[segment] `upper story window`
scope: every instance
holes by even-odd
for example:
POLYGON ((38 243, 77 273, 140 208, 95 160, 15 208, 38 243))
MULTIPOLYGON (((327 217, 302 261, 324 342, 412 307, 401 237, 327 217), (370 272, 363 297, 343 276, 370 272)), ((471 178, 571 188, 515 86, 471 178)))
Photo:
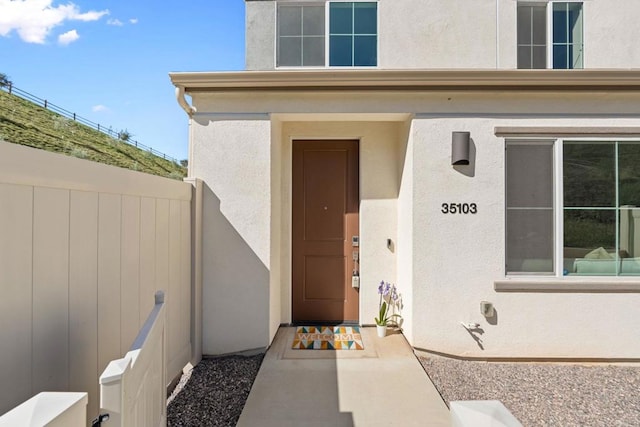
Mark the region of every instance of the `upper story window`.
POLYGON ((287 66, 323 66, 325 62, 325 5, 311 5, 307 6, 295 5, 280 5, 277 10, 278 32, 277 48, 278 56, 278 65, 287 66))
POLYGON ((290 4, 286 3, 278 4, 277 13, 277 66, 347 66, 377 66, 377 2, 328 2, 328 7, 323 3, 290 4), (324 36, 328 33, 329 37, 324 36))
POLYGON ((517 68, 522 69, 542 69, 546 68, 563 69, 583 68, 583 2, 559 2, 537 3, 519 2, 517 8, 517 68))
POLYGON ((609 276, 640 276, 640 155, 640 143, 635 141, 569 140, 550 141, 506 141, 506 272, 513 274, 544 274, 560 276, 574 275, 609 276))
POLYGON ((330 33, 330 53, 329 66, 377 66, 377 4, 370 2, 355 2, 339 3, 330 3, 330 15, 329 19, 330 33))

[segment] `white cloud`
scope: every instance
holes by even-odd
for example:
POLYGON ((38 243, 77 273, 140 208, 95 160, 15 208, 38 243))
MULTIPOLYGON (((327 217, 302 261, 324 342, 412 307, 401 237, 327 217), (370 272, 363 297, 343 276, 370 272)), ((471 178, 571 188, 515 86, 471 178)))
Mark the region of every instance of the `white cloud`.
MULTIPOLYGON (((0 0, 0 36, 8 36, 11 32, 16 31, 22 40, 29 43, 44 43, 54 27, 61 25, 67 21, 81 21, 86 22, 98 20, 104 16, 109 14, 109 10, 97 11, 92 11, 81 13, 77 6, 72 3, 54 6, 52 0, 0 0)), ((70 37, 70 31, 61 36, 65 39, 70 37)))
MULTIPOLYGON (((77 8, 74 4, 70 3, 66 5, 72 7, 72 12, 69 19, 74 20, 84 21, 85 22, 96 21, 100 19, 104 16, 109 14, 109 10, 99 11, 91 11, 84 13, 78 13, 77 8)), ((63 7, 62 5, 58 7, 63 7)))
POLYGON ((58 43, 62 45, 67 45, 79 39, 79 35, 75 29, 62 34, 58 36, 58 43))
POLYGON ((108 107, 107 107, 103 105, 99 104, 92 107, 92 109, 93 112, 106 112, 110 111, 108 107))
POLYGON ((123 26, 124 24, 123 22, 118 19, 109 19, 107 22, 108 25, 117 26, 123 26))
POLYGON ((137 24, 138 22, 138 18, 133 18, 128 21, 132 24, 137 24))

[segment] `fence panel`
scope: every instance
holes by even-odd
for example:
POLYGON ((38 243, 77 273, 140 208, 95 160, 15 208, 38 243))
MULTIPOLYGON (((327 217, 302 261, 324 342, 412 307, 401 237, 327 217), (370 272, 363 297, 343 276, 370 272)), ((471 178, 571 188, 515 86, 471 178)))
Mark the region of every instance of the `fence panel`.
POLYGON ((178 374, 191 357, 191 185, 186 183, 12 144, 0 142, 0 289, 4 290, 0 303, 0 342, 12 344, 0 353, 0 415, 41 391, 82 391, 90 393, 87 414, 89 420, 98 414, 98 376, 110 361, 127 351, 154 303, 149 298, 162 284, 167 288, 166 310, 168 314, 167 356, 170 379, 178 374))

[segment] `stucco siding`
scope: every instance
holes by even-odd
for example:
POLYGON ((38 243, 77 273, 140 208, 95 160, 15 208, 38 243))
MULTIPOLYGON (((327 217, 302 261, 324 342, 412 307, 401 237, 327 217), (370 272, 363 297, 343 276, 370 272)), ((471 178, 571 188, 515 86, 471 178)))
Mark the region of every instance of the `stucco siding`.
POLYGON ((618 0, 614 3, 601 0, 597 1, 584 1, 585 37, 585 68, 640 68, 640 45, 634 41, 640 40, 640 26, 637 21, 640 10, 640 3, 635 0, 618 0))
POLYGON ((413 225, 414 180, 413 173, 413 158, 414 144, 412 119, 408 121, 401 126, 398 144, 398 169, 400 186, 398 196, 398 218, 397 231, 398 237, 397 246, 397 277, 399 289, 402 299, 403 308, 402 313, 403 317, 401 325, 405 336, 409 342, 413 343, 414 328, 413 313, 413 291, 414 287, 413 276, 414 265, 413 260, 413 246, 414 242, 413 225))
POLYGON ((276 118, 269 120, 256 120, 250 116, 245 120, 231 120, 228 115, 203 114, 193 120, 193 162, 189 174, 204 181, 203 234, 203 354, 221 354, 268 346, 279 324, 291 322, 291 144, 294 139, 358 139, 360 143, 360 221, 361 285, 360 318, 362 323, 372 324, 377 310, 377 284, 382 280, 396 283, 397 200, 399 188, 398 152, 399 122, 281 122, 276 118), (387 238, 393 242, 391 249, 387 248, 387 238))
POLYGON ((271 150, 270 145, 271 129, 269 120, 241 119, 222 121, 206 116, 194 118, 192 143, 194 163, 190 165, 190 175, 203 180, 203 243, 203 353, 211 355, 264 347, 269 344, 270 317, 271 231, 271 150))
POLYGON ((422 117, 418 116, 413 123, 414 152, 413 157, 414 195, 413 206, 414 222, 413 268, 414 346, 443 352, 457 341, 464 345, 450 353, 463 356, 478 355, 486 351, 479 348, 460 323, 481 322, 479 301, 493 298, 492 281, 494 277, 503 277, 504 249, 503 143, 492 135, 492 119, 422 117), (462 130, 471 131, 472 156, 471 165, 454 168, 451 164, 451 132, 462 130), (478 210, 476 215, 442 214, 442 203, 476 203, 478 210))
MULTIPOLYGON (((449 68, 454 69, 483 68, 515 69, 516 65, 517 34, 516 19, 517 2, 513 0, 480 0, 471 2, 464 0, 379 0, 378 53, 378 68, 391 69, 422 68, 426 69, 449 68)), ((640 45, 629 41, 640 39, 640 27, 636 23, 640 5, 636 0, 619 0, 614 3, 601 0, 583 1, 584 35, 584 68, 640 68, 640 45)), ((267 70, 275 68, 276 30, 276 1, 247 1, 246 6, 246 70, 267 70)))
POLYGON ((403 296, 404 333, 415 347, 466 357, 513 357, 638 358, 640 350, 631 322, 640 299, 639 294, 608 292, 604 284, 601 292, 496 292, 493 283, 505 279, 505 177, 505 138, 495 136, 495 127, 535 126, 584 128, 598 126, 611 128, 640 126, 640 96, 633 92, 467 92, 463 91, 403 92, 337 92, 264 92, 197 95, 198 111, 209 111, 194 119, 194 162, 191 173, 207 182, 218 202, 211 204, 213 224, 224 218, 223 231, 212 229, 204 235, 211 241, 204 254, 210 289, 209 301, 230 301, 236 312, 225 315, 228 305, 204 321, 210 342, 222 342, 224 350, 269 343, 270 327, 256 328, 257 323, 272 324, 291 321, 291 141, 295 139, 351 138, 360 140, 361 238, 361 324, 371 324, 377 307, 377 284, 383 279, 397 284, 403 296), (451 165, 451 132, 470 131, 472 144, 472 164, 460 167, 451 165), (477 203, 476 215, 446 215, 441 212, 442 203, 477 203), (230 318, 248 334, 242 343, 224 337, 220 316, 228 326, 230 318), (491 323, 480 314, 480 301, 491 301, 498 311, 497 322, 491 323), (460 323, 479 323, 483 333, 472 336, 460 323), (242 246, 241 256, 229 255, 235 246, 242 246), (387 237, 395 243, 391 251, 386 248, 387 237))
MULTIPOLYGON (((493 136, 493 128, 498 124, 508 126, 582 126, 607 125, 617 122, 603 117, 595 119, 513 119, 506 116, 491 119, 472 117, 417 117, 413 123, 415 144, 414 161, 414 273, 414 321, 413 344, 418 347, 464 357, 554 357, 637 358, 640 354, 640 347, 634 338, 635 332, 627 326, 640 300, 639 294, 595 293, 502 293, 494 292, 494 281, 504 276, 504 202, 504 139, 493 136), (456 169, 450 165, 450 142, 452 130, 470 130, 476 153, 471 166, 456 169), (440 211, 443 202, 474 202, 479 206, 477 215, 445 215, 440 211), (483 300, 493 302, 497 312, 497 323, 491 324, 480 313, 480 304, 483 300), (470 334, 460 323, 479 323, 483 333, 470 334)), ((638 119, 628 121, 637 124, 638 119)))
POLYGON ((282 124, 277 121, 272 121, 271 124, 271 196, 272 200, 271 205, 271 224, 270 255, 271 261, 270 290, 269 300, 270 302, 269 325, 269 342, 273 339, 282 321, 282 309, 283 305, 282 296, 283 280, 282 261, 282 254, 281 247, 283 239, 283 233, 286 229, 281 219, 283 215, 282 189, 283 175, 283 146, 280 142, 282 133, 282 124))
POLYGON ((248 70, 266 70, 275 68, 276 6, 276 2, 266 1, 250 1, 245 3, 245 68, 248 70))
POLYGON ((499 69, 513 69, 517 68, 517 11, 516 2, 512 0, 496 0, 496 13, 498 17, 496 28, 496 51, 497 59, 495 67, 499 69))
POLYGON ((386 1, 379 1, 379 67, 389 69, 422 68, 496 68, 496 0, 483 0, 471 2, 464 0, 448 0, 444 2, 437 0, 402 0, 386 1))

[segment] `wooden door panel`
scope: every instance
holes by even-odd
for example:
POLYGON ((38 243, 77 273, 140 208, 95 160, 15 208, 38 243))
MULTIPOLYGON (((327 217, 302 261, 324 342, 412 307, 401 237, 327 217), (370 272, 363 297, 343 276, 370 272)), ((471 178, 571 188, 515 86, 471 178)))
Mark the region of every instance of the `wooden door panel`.
POLYGON ((344 216, 347 193, 346 183, 347 175, 346 165, 347 157, 344 150, 321 151, 308 149, 304 151, 303 156, 304 226, 305 230, 305 242, 335 241, 339 242, 344 240, 344 216))
POLYGON ((293 320, 297 322, 308 321, 338 322, 358 320, 358 292, 351 287, 351 278, 354 267, 352 256, 351 238, 358 235, 359 184, 358 179, 358 141, 293 141, 292 275, 292 290, 293 320))
POLYGON ((303 294, 305 301, 320 300, 335 301, 341 303, 345 300, 345 295, 343 283, 345 274, 345 257, 341 256, 305 256, 305 263, 304 280, 302 284, 304 288, 303 294))

